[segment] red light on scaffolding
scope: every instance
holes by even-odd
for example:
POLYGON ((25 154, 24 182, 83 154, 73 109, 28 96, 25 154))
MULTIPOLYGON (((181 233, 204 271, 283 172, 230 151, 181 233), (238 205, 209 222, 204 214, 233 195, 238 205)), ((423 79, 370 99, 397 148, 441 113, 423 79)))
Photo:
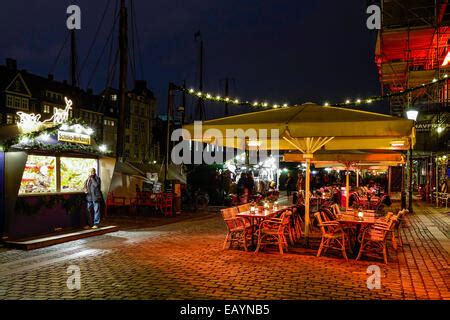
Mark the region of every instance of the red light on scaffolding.
POLYGON ((446 56, 442 64, 442 66, 447 66, 449 64, 450 60, 450 51, 448 51, 446 56))

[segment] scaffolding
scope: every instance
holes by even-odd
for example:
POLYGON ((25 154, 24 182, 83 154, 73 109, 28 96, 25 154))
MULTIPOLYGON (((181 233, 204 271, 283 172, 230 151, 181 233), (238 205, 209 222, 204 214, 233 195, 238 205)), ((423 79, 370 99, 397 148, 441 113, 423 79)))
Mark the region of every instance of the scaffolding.
MULTIPOLYGON (((416 87, 440 78, 446 74, 450 75, 450 5, 448 0, 381 0, 382 20, 382 29, 378 32, 375 54, 382 94, 397 93, 412 87, 416 87)), ((416 144, 413 157, 412 173, 407 175, 408 183, 412 178, 412 190, 428 190, 424 193, 425 199, 430 200, 433 192, 437 190, 447 175, 448 164, 439 162, 438 159, 447 159, 450 142, 449 110, 450 94, 449 79, 407 94, 390 97, 390 111, 392 115, 403 117, 406 108, 413 107, 419 110, 419 117, 416 123, 416 144)))
MULTIPOLYGON (((397 92, 429 82, 450 70, 450 63, 443 63, 450 54, 449 40, 450 34, 450 7, 447 0, 411 0, 407 1, 395 0, 385 0, 381 1, 382 9, 382 27, 378 35, 375 54, 381 86, 384 93, 397 92)), ((445 110, 450 99, 448 81, 416 91, 406 96, 396 96, 390 100, 391 114, 401 116, 406 106, 413 104, 420 104, 425 112, 445 110)))

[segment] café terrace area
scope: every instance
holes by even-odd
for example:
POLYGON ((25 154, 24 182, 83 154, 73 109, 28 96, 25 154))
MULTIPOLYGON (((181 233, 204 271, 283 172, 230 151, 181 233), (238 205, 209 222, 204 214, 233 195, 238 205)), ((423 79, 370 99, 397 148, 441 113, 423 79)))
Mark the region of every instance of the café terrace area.
MULTIPOLYGON (((396 249, 388 244, 388 264, 384 264, 382 258, 364 257, 357 261, 350 257, 346 261, 339 250, 331 250, 316 258, 321 238, 321 231, 314 228, 310 235, 310 247, 305 247, 301 240, 288 247, 289 251, 281 255, 277 247, 264 249, 257 254, 250 250, 246 252, 242 248, 222 249, 227 229, 219 212, 211 212, 192 218, 161 226, 148 226, 143 218, 131 217, 127 220, 120 219, 122 225, 128 225, 120 231, 100 236, 31 251, 11 250, 0 248, 0 299, 228 299, 339 299, 344 300, 365 299, 450 299, 449 286, 449 215, 445 206, 440 208, 415 200, 413 214, 407 215, 400 230, 404 244, 396 249), (81 290, 73 291, 66 289, 67 269, 71 265, 79 266, 83 276, 81 290), (379 266, 381 273, 381 288, 369 290, 367 286, 367 268, 373 265, 379 266)), ((286 197, 280 197, 280 206, 288 203, 286 197)), ((393 207, 399 203, 394 201, 393 207)))

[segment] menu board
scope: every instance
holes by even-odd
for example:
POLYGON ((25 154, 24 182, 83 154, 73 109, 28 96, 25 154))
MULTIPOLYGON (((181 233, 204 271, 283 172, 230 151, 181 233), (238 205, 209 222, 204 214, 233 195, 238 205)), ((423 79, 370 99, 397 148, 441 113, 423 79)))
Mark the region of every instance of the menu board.
POLYGON ((84 184, 88 177, 91 169, 93 168, 97 170, 97 159, 75 158, 60 157, 61 189, 60 187, 61 192, 83 192, 84 184))
POLYGON ((56 192, 56 158, 44 156, 28 155, 28 156, 19 191, 19 194, 38 193, 43 193, 56 192))

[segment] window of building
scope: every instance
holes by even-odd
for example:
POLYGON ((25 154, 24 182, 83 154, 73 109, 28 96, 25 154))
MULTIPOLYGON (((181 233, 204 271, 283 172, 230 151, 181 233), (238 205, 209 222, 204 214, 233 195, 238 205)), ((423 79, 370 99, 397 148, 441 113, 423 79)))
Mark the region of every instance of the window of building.
POLYGON ((21 98, 17 97, 15 97, 14 100, 14 105, 13 107, 17 109, 20 109, 21 107, 21 98))
POLYGON ((48 105, 44 105, 43 109, 43 113, 50 113, 50 106, 48 105))
POLYGON ((22 109, 27 109, 29 108, 29 104, 28 99, 24 98, 22 98, 22 109))
POLYGON ((7 124, 13 124, 14 118, 12 114, 7 114, 7 124))
POLYGON ((12 108, 14 107, 14 100, 13 96, 8 95, 7 97, 7 101, 6 106, 12 108))
POLYGON ((117 96, 118 95, 115 94, 111 95, 111 101, 117 101, 117 96))

